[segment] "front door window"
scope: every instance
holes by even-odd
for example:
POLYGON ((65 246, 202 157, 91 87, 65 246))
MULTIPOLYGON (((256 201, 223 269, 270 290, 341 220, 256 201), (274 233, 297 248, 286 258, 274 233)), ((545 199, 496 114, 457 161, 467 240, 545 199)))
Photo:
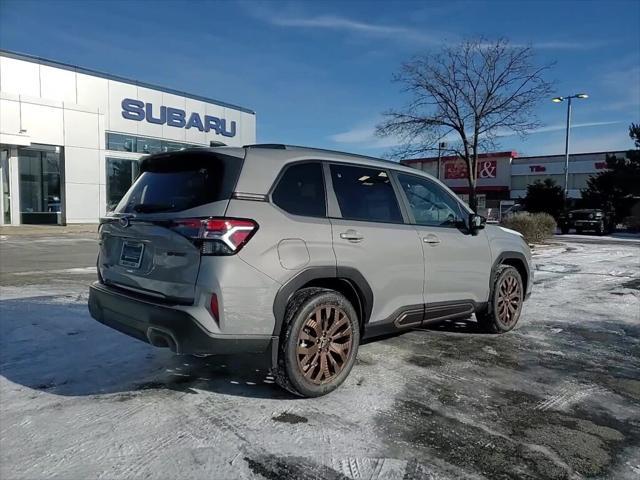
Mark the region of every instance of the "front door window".
POLYGON ((402 174, 398 174, 398 179, 403 189, 417 225, 434 226, 460 226, 463 221, 460 205, 454 198, 434 183, 422 178, 411 175, 402 174))

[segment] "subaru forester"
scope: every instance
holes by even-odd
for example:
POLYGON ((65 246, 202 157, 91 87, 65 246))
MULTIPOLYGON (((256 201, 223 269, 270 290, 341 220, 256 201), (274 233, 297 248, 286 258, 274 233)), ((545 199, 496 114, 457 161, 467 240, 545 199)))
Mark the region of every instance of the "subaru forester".
POLYGON ((530 249, 520 233, 486 223, 439 181, 421 171, 389 161, 331 151, 275 144, 194 149, 151 155, 141 160, 139 176, 112 213, 101 219, 97 282, 90 287, 89 308, 93 317, 104 324, 157 347, 166 347, 178 354, 198 355, 270 352, 270 367, 279 385, 298 395, 310 397, 324 395, 339 386, 352 370, 361 340, 475 314, 478 324, 489 332, 504 333, 514 328, 533 285, 530 249))

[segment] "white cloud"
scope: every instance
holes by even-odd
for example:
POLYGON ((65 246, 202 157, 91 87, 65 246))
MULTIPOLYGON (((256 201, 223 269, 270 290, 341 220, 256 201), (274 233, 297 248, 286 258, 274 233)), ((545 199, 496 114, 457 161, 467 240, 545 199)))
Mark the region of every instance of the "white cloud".
MULTIPOLYGON (((364 149, 371 149, 392 148, 401 145, 402 141, 396 137, 386 137, 380 138, 375 135, 375 126, 380 121, 379 119, 361 123, 349 130, 331 135, 329 139, 335 143, 342 144, 355 145, 364 149)), ((572 130, 576 129, 605 126, 622 123, 621 121, 604 121, 600 122, 589 122, 572 124, 572 130)), ((530 131, 530 135, 549 132, 564 131, 567 125, 563 124, 557 124, 538 128, 530 131)), ((497 135, 504 138, 517 135, 516 133, 510 131, 502 133, 497 135)), ((443 141, 454 142, 458 139, 455 134, 451 134, 443 141)))
POLYGON ((428 44, 438 44, 442 43, 442 39, 438 36, 430 35, 421 30, 399 25, 389 25, 370 23, 333 15, 322 15, 313 17, 285 17, 278 16, 272 17, 268 17, 269 22, 276 26, 290 27, 324 29, 338 30, 394 39, 408 40, 428 44))
MULTIPOLYGON (((625 129, 621 129, 616 131, 593 135, 572 135, 570 149, 571 154, 608 151, 625 151, 634 147, 625 129)), ((520 156, 535 155, 555 155, 564 153, 565 149, 565 141, 563 135, 552 140, 537 144, 531 148, 520 148, 520 156)))
MULTIPOLYGON (((526 132, 530 135, 533 135, 541 133, 553 132, 558 131, 564 131, 566 128, 566 123, 540 127, 526 132)), ((622 123, 622 121, 603 121, 599 122, 573 123, 571 125, 571 129, 604 126, 622 123)), ((509 131, 504 133, 499 133, 498 136, 503 137, 508 137, 517 135, 516 132, 509 131)))
POLYGON ((607 71, 602 77, 602 83, 609 94, 610 101, 607 103, 606 108, 612 110, 618 110, 635 109, 636 113, 640 103, 640 66, 635 65, 629 68, 611 71, 607 71))
MULTIPOLYGON (((370 23, 364 21, 352 19, 336 15, 323 15, 310 17, 298 16, 271 16, 267 15, 266 18, 271 24, 284 27, 305 28, 340 30, 352 33, 389 38, 393 40, 405 40, 424 44, 439 45, 449 43, 441 34, 427 33, 423 30, 400 25, 370 23)), ((573 41, 552 40, 528 43, 513 43, 513 47, 521 47, 530 45, 536 48, 546 50, 587 50, 603 46, 606 42, 600 41, 573 41)), ((449 35, 451 41, 456 39, 458 35, 449 35)))
POLYGON ((601 41, 548 41, 536 42, 534 41, 531 46, 538 49, 551 50, 588 50, 601 47, 607 44, 607 42, 601 41))

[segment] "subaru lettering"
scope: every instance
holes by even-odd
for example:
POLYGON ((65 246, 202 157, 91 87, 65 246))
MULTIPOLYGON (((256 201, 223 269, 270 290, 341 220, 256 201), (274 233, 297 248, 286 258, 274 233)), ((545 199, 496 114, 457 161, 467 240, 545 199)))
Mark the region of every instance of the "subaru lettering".
POLYGON ((227 130, 227 123, 226 119, 205 114, 203 119, 198 112, 193 112, 188 116, 185 110, 160 105, 159 112, 154 112, 153 104, 143 102, 139 100, 126 98, 121 101, 122 111, 122 117, 129 120, 140 121, 145 120, 150 123, 188 129, 195 128, 202 132, 208 132, 213 131, 217 134, 233 138, 236 134, 236 121, 230 121, 229 130, 227 130))

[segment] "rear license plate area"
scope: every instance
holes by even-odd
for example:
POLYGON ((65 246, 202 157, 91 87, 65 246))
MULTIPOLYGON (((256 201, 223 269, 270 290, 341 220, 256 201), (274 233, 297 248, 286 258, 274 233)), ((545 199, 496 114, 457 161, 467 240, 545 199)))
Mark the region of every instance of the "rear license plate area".
POLYGON ((123 242, 119 263, 121 265, 130 268, 139 268, 141 264, 143 256, 144 248, 144 243, 140 242, 124 241, 123 242))

